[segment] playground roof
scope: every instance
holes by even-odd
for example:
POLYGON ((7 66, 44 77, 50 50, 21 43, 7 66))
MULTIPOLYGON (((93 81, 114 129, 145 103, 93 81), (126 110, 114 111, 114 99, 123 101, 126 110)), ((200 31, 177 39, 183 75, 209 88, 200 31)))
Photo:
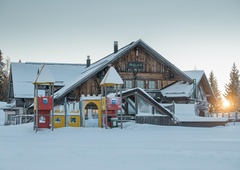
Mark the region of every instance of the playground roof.
POLYGON ((115 69, 115 68, 111 66, 106 74, 102 80, 100 84, 102 86, 110 86, 123 84, 123 80, 122 79, 115 69))

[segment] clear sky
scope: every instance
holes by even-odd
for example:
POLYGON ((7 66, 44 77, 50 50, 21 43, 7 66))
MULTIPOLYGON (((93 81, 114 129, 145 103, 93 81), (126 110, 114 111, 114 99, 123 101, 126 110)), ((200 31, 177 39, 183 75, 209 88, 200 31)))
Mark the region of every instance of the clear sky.
POLYGON ((139 39, 144 41, 159 53, 182 70, 204 70, 208 78, 210 71, 213 71, 217 79, 220 91, 225 92, 224 85, 229 82, 231 69, 234 62, 240 71, 240 0, 0 0, 0 49, 3 53, 4 58, 9 57, 12 62, 18 62, 20 58, 22 62, 43 62, 86 63, 87 54, 91 56, 91 61, 94 62, 103 57, 113 52, 113 42, 118 40, 119 48, 139 39))

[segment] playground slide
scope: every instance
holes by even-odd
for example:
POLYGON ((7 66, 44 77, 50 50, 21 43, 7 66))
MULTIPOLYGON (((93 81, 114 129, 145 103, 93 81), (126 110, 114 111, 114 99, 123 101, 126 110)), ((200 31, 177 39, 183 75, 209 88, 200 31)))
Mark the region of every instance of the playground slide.
POLYGON ((126 91, 123 91, 122 94, 122 98, 127 98, 131 96, 134 96, 134 98, 136 93, 139 97, 140 97, 146 102, 155 108, 160 114, 169 116, 169 117, 173 118, 173 117, 172 113, 163 107, 155 100, 142 89, 140 88, 132 88, 134 89, 130 89, 126 91))

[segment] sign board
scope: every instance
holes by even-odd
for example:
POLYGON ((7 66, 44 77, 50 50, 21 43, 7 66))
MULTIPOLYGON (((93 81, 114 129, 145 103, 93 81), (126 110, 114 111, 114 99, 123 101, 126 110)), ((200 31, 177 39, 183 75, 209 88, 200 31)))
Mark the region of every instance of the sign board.
POLYGON ((120 97, 111 97, 113 98, 107 97, 107 109, 110 110, 120 110, 121 108, 121 101, 120 97))
MULTIPOLYGON (((39 97, 38 98, 38 110, 51 110, 52 108, 52 98, 49 96, 41 96, 39 97)), ((36 105, 36 101, 34 101, 35 103, 36 105)), ((35 97, 34 99, 36 100, 35 97)))
POLYGON ((128 62, 128 69, 143 69, 143 62, 128 62))

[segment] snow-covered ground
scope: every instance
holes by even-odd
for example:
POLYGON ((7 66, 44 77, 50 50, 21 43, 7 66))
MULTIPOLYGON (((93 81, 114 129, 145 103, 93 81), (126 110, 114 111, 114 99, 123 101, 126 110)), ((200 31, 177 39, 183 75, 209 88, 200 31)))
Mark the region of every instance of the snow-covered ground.
POLYGON ((95 127, 79 128, 73 128, 69 127, 56 129, 52 131, 48 129, 42 129, 35 134, 32 123, 22 125, 2 126, 3 113, 0 110, 0 170, 48 170, 89 169, 126 170, 130 169, 147 170, 170 169, 197 170, 210 170, 217 169, 240 170, 240 123, 235 124, 231 123, 226 126, 222 126, 210 128, 201 128, 181 127, 165 126, 143 125, 132 123, 125 123, 123 129, 116 128, 112 129, 103 129, 95 127))

